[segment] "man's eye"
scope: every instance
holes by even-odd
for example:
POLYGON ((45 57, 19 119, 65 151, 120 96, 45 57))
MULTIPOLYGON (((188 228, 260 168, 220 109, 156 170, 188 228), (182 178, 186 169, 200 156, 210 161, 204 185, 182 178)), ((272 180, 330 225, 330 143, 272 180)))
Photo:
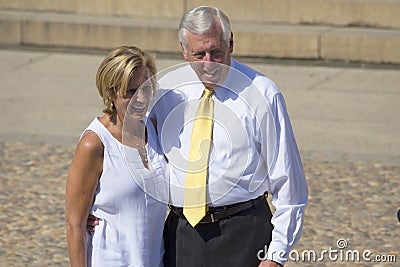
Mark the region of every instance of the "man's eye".
POLYGON ((203 52, 201 53, 195 53, 193 56, 198 59, 201 59, 205 57, 205 53, 203 52))
POLYGON ((222 56, 223 54, 223 52, 219 50, 215 50, 217 51, 212 51, 212 56, 218 58, 222 56))

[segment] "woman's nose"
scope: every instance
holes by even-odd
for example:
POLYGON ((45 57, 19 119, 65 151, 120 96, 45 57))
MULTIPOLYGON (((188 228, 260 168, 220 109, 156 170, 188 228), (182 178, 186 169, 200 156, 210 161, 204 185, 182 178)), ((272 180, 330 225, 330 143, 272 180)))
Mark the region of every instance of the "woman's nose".
POLYGON ((139 102, 143 103, 145 99, 144 100, 143 94, 139 92, 136 96, 135 100, 138 102, 139 102))
POLYGON ((144 91, 143 93, 143 89, 140 89, 135 96, 135 101, 142 103, 146 103, 146 95, 144 91))

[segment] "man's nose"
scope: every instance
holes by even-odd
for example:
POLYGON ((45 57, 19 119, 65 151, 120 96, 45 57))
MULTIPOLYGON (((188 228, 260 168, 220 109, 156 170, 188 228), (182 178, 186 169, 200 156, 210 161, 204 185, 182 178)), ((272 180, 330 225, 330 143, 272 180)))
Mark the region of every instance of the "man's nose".
POLYGON ((213 59, 211 53, 210 52, 206 52, 204 57, 203 60, 205 62, 212 62, 213 59))
POLYGON ((215 62, 215 60, 209 52, 207 52, 205 57, 203 59, 203 65, 206 69, 212 67, 212 66, 215 62))

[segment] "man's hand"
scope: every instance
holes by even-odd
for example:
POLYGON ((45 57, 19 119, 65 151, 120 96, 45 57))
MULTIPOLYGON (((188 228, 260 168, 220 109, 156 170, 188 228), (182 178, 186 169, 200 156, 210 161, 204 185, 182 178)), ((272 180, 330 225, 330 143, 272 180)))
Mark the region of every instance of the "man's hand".
POLYGON ((269 260, 264 260, 263 262, 262 260, 258 267, 282 267, 284 266, 276 262, 269 260))
POLYGON ((95 231, 95 226, 99 225, 99 218, 98 218, 93 215, 89 214, 87 222, 86 229, 87 232, 91 233, 95 231))

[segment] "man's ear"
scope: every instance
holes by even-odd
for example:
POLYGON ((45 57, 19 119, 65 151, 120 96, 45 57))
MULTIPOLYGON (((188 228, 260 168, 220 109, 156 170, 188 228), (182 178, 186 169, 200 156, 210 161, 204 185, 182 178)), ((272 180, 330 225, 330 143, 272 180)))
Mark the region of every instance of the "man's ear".
POLYGON ((233 32, 231 32, 231 35, 229 45, 229 50, 232 55, 233 52, 233 48, 234 44, 233 37, 233 32))
POLYGON ((182 43, 180 43, 180 44, 182 51, 183 56, 185 60, 185 61, 189 61, 187 54, 185 51, 185 49, 182 43))

